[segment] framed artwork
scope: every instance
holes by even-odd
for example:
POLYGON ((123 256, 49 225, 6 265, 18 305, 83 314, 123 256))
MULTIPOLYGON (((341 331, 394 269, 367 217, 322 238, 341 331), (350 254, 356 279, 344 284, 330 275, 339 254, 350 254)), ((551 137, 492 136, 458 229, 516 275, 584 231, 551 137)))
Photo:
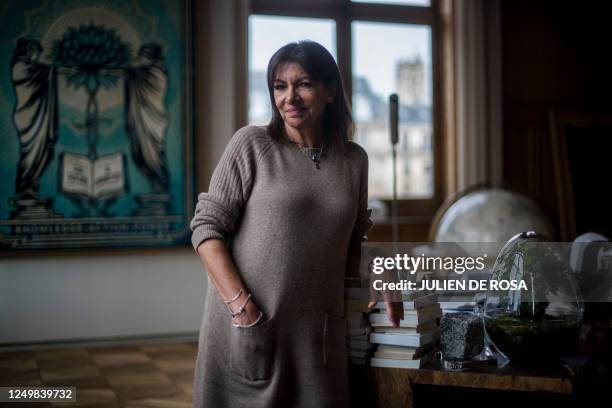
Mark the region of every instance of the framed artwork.
POLYGON ((0 172, 0 246, 4 251, 14 249, 176 245, 187 243, 189 221, 193 211, 193 178, 191 12, 191 1, 146 0, 22 0, 1 2, 0 13, 2 39, 0 54, 5 62, 0 70, 0 172))

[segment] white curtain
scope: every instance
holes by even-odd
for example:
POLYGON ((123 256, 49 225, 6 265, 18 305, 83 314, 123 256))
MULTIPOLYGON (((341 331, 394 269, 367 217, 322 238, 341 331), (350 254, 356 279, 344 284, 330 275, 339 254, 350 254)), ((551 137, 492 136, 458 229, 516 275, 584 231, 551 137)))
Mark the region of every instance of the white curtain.
POLYGON ((487 182, 497 185, 501 183, 503 175, 502 124, 501 42, 500 11, 500 0, 454 0, 452 3, 453 11, 454 65, 455 71, 455 110, 457 185, 459 191, 475 184, 487 182))

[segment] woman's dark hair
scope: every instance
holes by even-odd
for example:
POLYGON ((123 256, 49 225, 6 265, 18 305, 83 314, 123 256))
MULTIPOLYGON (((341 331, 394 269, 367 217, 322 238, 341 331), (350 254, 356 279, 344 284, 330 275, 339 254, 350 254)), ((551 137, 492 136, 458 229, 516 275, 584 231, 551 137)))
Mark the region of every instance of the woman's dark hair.
POLYGON ((333 101, 327 104, 323 113, 322 122, 324 134, 324 142, 331 147, 342 148, 347 141, 352 139, 353 129, 353 119, 346 98, 338 66, 330 53, 321 45, 313 41, 306 40, 287 44, 279 49, 270 59, 267 70, 267 81, 272 107, 272 117, 268 127, 269 134, 275 138, 283 138, 284 132, 284 122, 276 106, 274 98, 274 83, 277 69, 282 64, 292 62, 299 64, 314 81, 322 81, 326 89, 335 89, 335 96, 333 101))

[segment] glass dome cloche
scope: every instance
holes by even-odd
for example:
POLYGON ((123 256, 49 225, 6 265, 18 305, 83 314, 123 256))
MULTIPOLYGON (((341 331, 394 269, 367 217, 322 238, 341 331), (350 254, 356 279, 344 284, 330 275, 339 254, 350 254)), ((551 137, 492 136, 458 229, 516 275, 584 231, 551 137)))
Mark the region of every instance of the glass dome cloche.
POLYGON ((505 280, 523 281, 527 287, 505 290, 490 288, 486 295, 483 318, 488 341, 492 341, 496 349, 505 357, 513 361, 529 365, 559 362, 560 357, 575 354, 584 309, 578 289, 570 270, 563 246, 559 243, 549 242, 545 235, 532 231, 516 234, 504 246, 498 256, 492 270, 491 279, 499 282, 505 280))

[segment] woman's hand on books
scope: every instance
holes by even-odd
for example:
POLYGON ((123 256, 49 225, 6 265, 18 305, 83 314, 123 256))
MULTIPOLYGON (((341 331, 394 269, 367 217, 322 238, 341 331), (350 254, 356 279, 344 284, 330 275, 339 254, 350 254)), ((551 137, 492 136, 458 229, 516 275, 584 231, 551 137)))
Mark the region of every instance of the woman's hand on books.
POLYGON ((399 327, 401 321, 404 317, 404 313, 403 304, 400 300, 400 302, 385 302, 385 306, 388 318, 392 323, 394 327, 399 327))
MULTIPOLYGON (((389 302, 385 302, 385 307, 388 319, 392 323, 393 327, 399 327, 401 321, 404 317, 404 313, 403 302, 389 302)), ((376 307, 377 301, 371 301, 368 305, 368 309, 370 311, 376 307)))

